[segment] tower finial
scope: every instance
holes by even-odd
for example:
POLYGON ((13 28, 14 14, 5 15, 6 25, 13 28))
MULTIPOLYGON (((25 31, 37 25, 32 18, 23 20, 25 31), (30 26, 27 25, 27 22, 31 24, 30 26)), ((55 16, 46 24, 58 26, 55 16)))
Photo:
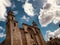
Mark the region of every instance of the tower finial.
POLYGON ((36 22, 33 20, 32 24, 34 25, 32 26, 37 26, 36 22))
POLYGON ((11 10, 9 10, 8 13, 8 15, 13 15, 13 11, 11 10))

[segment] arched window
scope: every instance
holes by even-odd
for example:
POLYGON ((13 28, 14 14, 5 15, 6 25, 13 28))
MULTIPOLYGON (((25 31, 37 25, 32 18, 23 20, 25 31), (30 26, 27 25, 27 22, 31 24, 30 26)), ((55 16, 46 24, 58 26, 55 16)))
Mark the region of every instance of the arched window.
POLYGON ((28 27, 28 32, 29 32, 32 39, 34 39, 34 32, 32 28, 28 27))
POLYGON ((14 26, 16 26, 16 23, 14 23, 14 26))
POLYGON ((12 17, 12 21, 13 19, 15 17, 12 17))

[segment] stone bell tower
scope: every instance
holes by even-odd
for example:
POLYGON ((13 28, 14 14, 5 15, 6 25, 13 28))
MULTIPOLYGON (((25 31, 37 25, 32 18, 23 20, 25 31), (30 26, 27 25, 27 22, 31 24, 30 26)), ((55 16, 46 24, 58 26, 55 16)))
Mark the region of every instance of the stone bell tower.
POLYGON ((20 31, 18 27, 18 23, 19 22, 15 21, 15 18, 12 11, 9 11, 8 13, 6 26, 6 41, 5 45, 20 45, 21 44, 20 41, 21 40, 20 35, 20 31), (18 35, 19 35, 19 36, 18 37, 18 35))
POLYGON ((38 45, 46 45, 46 43, 44 39, 40 29, 38 27, 36 23, 37 22, 32 21, 34 22, 32 23, 36 33, 37 34, 33 36, 36 36, 36 38, 38 45))

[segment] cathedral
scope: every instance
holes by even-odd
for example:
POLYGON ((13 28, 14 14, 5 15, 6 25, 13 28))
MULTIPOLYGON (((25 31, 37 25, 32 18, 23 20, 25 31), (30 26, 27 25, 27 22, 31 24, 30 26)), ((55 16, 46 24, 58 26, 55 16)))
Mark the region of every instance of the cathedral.
POLYGON ((41 32, 37 25, 33 20, 32 25, 33 26, 28 25, 24 23, 22 24, 22 28, 18 28, 18 23, 15 19, 15 17, 12 11, 9 11, 8 14, 6 22, 6 38, 3 43, 2 41, 2 44, 0 44, 1 45, 46 45, 46 44, 45 40, 44 40, 41 32))
MULTIPOLYGON (((49 41, 45 41, 40 30, 37 25, 33 20, 32 25, 33 26, 29 25, 28 25, 24 23, 22 24, 22 28, 20 28, 18 27, 18 23, 15 19, 15 17, 12 11, 9 11, 8 14, 6 22, 6 38, 0 45, 60 45, 60 38, 54 38, 56 39, 50 38, 50 40, 49 41)), ((60 25, 59 24, 59 26, 60 26, 60 25)))

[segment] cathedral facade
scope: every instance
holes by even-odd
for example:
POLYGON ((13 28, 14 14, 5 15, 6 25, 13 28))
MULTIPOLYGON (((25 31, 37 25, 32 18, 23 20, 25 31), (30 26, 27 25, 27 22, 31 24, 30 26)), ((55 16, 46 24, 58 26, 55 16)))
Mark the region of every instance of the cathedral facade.
POLYGON ((15 16, 14 16, 12 11, 9 11, 8 14, 7 19, 6 23, 7 21, 6 26, 6 37, 5 41, 0 45, 46 45, 46 44, 43 38, 42 34, 40 30, 37 26, 37 25, 33 20, 32 26, 28 25, 24 23, 22 24, 22 28, 18 28, 18 23, 15 19, 15 16))

